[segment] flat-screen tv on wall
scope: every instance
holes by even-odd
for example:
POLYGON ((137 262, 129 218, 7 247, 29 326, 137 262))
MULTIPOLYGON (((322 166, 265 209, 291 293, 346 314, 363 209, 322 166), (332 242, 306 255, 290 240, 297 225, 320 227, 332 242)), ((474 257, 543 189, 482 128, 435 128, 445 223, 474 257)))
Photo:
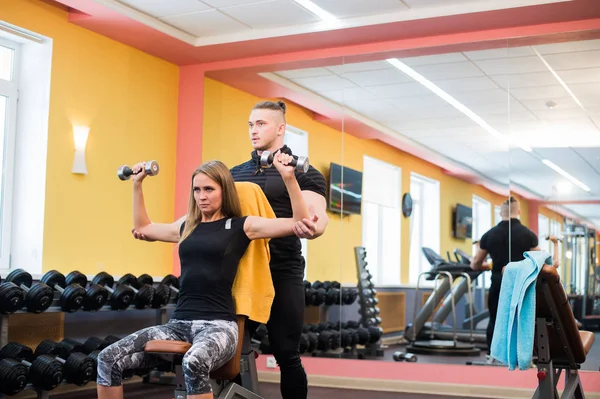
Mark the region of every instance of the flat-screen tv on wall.
POLYGON ((362 172, 345 167, 331 162, 329 177, 329 192, 328 209, 334 213, 353 214, 361 214, 362 185, 362 172))
POLYGON ((457 204, 453 216, 454 237, 462 239, 472 238, 472 223, 473 221, 472 208, 465 206, 466 205, 457 204))

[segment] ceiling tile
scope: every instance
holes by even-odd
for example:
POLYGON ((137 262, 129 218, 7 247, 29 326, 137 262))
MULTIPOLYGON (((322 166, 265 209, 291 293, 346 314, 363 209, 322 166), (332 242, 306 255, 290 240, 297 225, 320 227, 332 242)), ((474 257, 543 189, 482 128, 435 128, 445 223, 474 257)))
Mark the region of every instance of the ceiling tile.
POLYGON ((564 119, 571 119, 582 118, 587 117, 587 113, 580 108, 572 108, 560 109, 552 109, 538 110, 532 111, 535 115, 544 120, 553 121, 564 119))
POLYGON ((583 69, 565 70, 557 71, 557 73, 566 84, 579 83, 585 83, 600 82, 600 68, 591 68, 587 69, 583 69))
POLYGON ((441 54, 424 56, 405 58, 399 60, 411 67, 426 65, 434 65, 450 63, 466 62, 467 61, 464 56, 460 53, 448 53, 444 54, 441 54))
POLYGON ((211 9, 211 7, 197 0, 172 0, 168 1, 160 0, 118 0, 122 3, 146 14, 156 17, 161 17, 203 11, 211 9))
POLYGON ((463 62, 445 64, 416 66, 413 69, 429 80, 437 80, 454 79, 475 77, 479 77, 484 75, 478 68, 471 63, 467 61, 463 62))
POLYGON ((597 173, 600 174, 600 150, 598 147, 588 148, 574 148, 573 150, 580 156, 586 160, 592 168, 594 168, 597 173))
POLYGON ((189 33, 193 35, 202 37, 211 36, 220 34, 237 32, 248 31, 248 27, 223 14, 215 9, 196 13, 165 17, 160 19, 165 22, 189 33))
POLYGON ((574 69, 595 68, 600 67, 600 50, 591 50, 593 51, 576 52, 560 54, 555 54, 543 55, 544 58, 553 69, 557 70, 569 70, 574 69))
POLYGON ((411 82, 414 80, 395 68, 391 69, 388 69, 376 71, 352 72, 343 74, 344 78, 350 80, 358 85, 365 86, 375 86, 389 84, 411 82))
POLYGON ((546 54, 563 53, 596 50, 600 49, 600 38, 595 40, 575 41, 559 43, 555 43, 533 46, 540 54, 546 54))
MULTIPOLYGON (((258 3, 263 2, 269 0, 199 0, 205 3, 212 7, 217 8, 222 8, 242 5, 258 3)), ((160 0, 163 1, 165 0, 160 0)))
POLYGON ((531 88, 533 87, 515 88, 511 88, 510 91, 511 96, 521 101, 534 100, 551 100, 556 101, 556 99, 562 98, 568 96, 568 93, 563 86, 559 85, 557 81, 557 84, 552 86, 546 86, 531 88))
POLYGON ((415 9, 435 7, 450 6, 465 4, 473 3, 478 1, 482 3, 482 0, 403 0, 411 9, 415 9))
POLYGON ((344 89, 348 88, 357 87, 353 83, 340 77, 336 75, 332 75, 326 76, 311 77, 291 79, 296 83, 309 89, 318 92, 324 92, 328 91, 344 89))
POLYGON ((515 88, 549 86, 556 85, 557 81, 550 71, 544 71, 546 72, 535 73, 513 74, 504 74, 493 76, 490 78, 500 86, 500 87, 513 89, 515 88))
POLYGON ((460 92, 451 94, 454 98, 463 104, 469 106, 472 104, 497 103, 506 102, 508 105, 509 99, 508 93, 502 89, 493 89, 491 90, 480 91, 460 92))
POLYGON ((501 59, 505 58, 522 57, 531 56, 535 55, 534 51, 529 47, 517 47, 515 48, 502 48, 486 50, 473 51, 463 52, 464 56, 474 61, 484 60, 501 59))
POLYGON ((488 77, 474 77, 472 78, 451 79, 445 80, 432 80, 433 83, 443 90, 449 93, 454 93, 472 91, 486 90, 498 88, 498 85, 488 77))
POLYGON ((600 81, 599 83, 581 84, 575 84, 569 85, 569 87, 573 93, 585 106, 592 105, 600 105, 600 81))
POLYGON ((379 0, 375 1, 355 0, 312 0, 313 3, 339 18, 361 17, 365 16, 403 11, 409 10, 399 0, 379 0))
POLYGON ((266 2, 224 8, 220 8, 220 11, 245 24, 255 29, 259 29, 276 27, 297 25, 315 22, 320 22, 319 18, 294 2, 290 0, 274 0, 266 2))
POLYGON ((351 88, 336 90, 321 92, 320 94, 332 100, 337 102, 342 105, 348 102, 357 101, 370 101, 377 100, 377 97, 372 93, 362 88, 356 87, 351 88))
POLYGON ((419 83, 413 81, 405 83, 376 86, 369 86, 367 89, 376 96, 383 99, 409 97, 427 95, 431 93, 431 91, 419 83))
POLYGON ((332 74, 328 69, 320 67, 315 68, 309 68, 275 72, 279 75, 289 79, 309 77, 314 77, 332 75, 332 74))
POLYGON ((554 102, 553 108, 549 108, 547 99, 541 99, 521 100, 520 102, 528 109, 537 111, 540 110, 551 110, 575 108, 579 108, 579 105, 574 101, 572 97, 564 97, 562 98, 552 98, 553 104, 554 102))
POLYGON ((485 60, 473 61, 485 74, 490 75, 521 74, 537 72, 546 72, 548 71, 546 67, 538 57, 522 57, 518 58, 506 58, 490 60, 485 60))
POLYGON ((330 66, 326 68, 337 74, 341 75, 346 73, 368 71, 386 69, 394 69, 388 62, 384 61, 371 61, 373 62, 351 63, 340 65, 330 66))

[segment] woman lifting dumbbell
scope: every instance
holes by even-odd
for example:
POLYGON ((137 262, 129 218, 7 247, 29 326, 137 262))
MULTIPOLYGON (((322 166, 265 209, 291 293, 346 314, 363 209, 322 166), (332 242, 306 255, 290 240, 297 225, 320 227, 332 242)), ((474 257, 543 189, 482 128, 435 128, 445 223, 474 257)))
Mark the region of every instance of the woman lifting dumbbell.
POLYGON ((192 344, 182 361, 188 398, 213 398, 209 376, 210 372, 224 364, 234 355, 238 337, 235 309, 231 292, 238 265, 252 239, 273 238, 293 235, 295 222, 310 217, 291 163, 293 157, 279 152, 273 158, 273 164, 282 177, 291 200, 293 211, 293 218, 264 218, 256 216, 242 216, 240 202, 231 173, 223 163, 215 161, 205 163, 195 170, 192 176, 187 215, 172 223, 153 223, 146 212, 142 187, 145 176, 145 162, 134 165, 130 174, 133 185, 133 216, 135 229, 150 240, 175 243, 180 243, 179 252, 181 271, 176 309, 167 324, 143 329, 128 336, 102 350, 98 357, 98 399, 123 397, 121 380, 124 369, 154 367, 158 362, 158 358, 144 352, 145 344, 151 340, 182 340, 192 344))

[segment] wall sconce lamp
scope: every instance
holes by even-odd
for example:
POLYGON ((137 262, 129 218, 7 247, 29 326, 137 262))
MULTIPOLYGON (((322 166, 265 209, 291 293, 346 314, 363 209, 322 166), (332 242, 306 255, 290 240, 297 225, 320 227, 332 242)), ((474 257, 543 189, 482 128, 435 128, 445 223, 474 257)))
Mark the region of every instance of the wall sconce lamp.
POLYGON ((75 152, 73 165, 72 169, 72 173, 77 174, 87 174, 87 168, 85 158, 85 150, 89 132, 90 127, 84 126, 73 126, 74 141, 75 147, 75 152))

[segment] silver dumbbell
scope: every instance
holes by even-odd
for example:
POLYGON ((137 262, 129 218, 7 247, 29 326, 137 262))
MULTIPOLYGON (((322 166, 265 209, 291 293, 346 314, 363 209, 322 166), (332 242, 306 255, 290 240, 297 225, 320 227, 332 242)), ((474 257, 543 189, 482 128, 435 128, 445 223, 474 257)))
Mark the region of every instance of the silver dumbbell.
MULTIPOLYGON (((294 166, 297 171, 306 173, 309 168, 309 162, 308 157, 301 156, 296 159, 292 159, 290 165, 294 166)), ((266 168, 270 168, 273 163, 273 153, 267 151, 263 151, 261 157, 260 161, 261 167, 266 168)))
MULTIPOLYGON (((118 175, 119 179, 123 181, 127 180, 134 174, 132 168, 127 165, 122 165, 118 170, 118 175)), ((158 174, 160 169, 158 164, 155 160, 146 162, 145 167, 145 171, 148 176, 154 176, 158 174)))

